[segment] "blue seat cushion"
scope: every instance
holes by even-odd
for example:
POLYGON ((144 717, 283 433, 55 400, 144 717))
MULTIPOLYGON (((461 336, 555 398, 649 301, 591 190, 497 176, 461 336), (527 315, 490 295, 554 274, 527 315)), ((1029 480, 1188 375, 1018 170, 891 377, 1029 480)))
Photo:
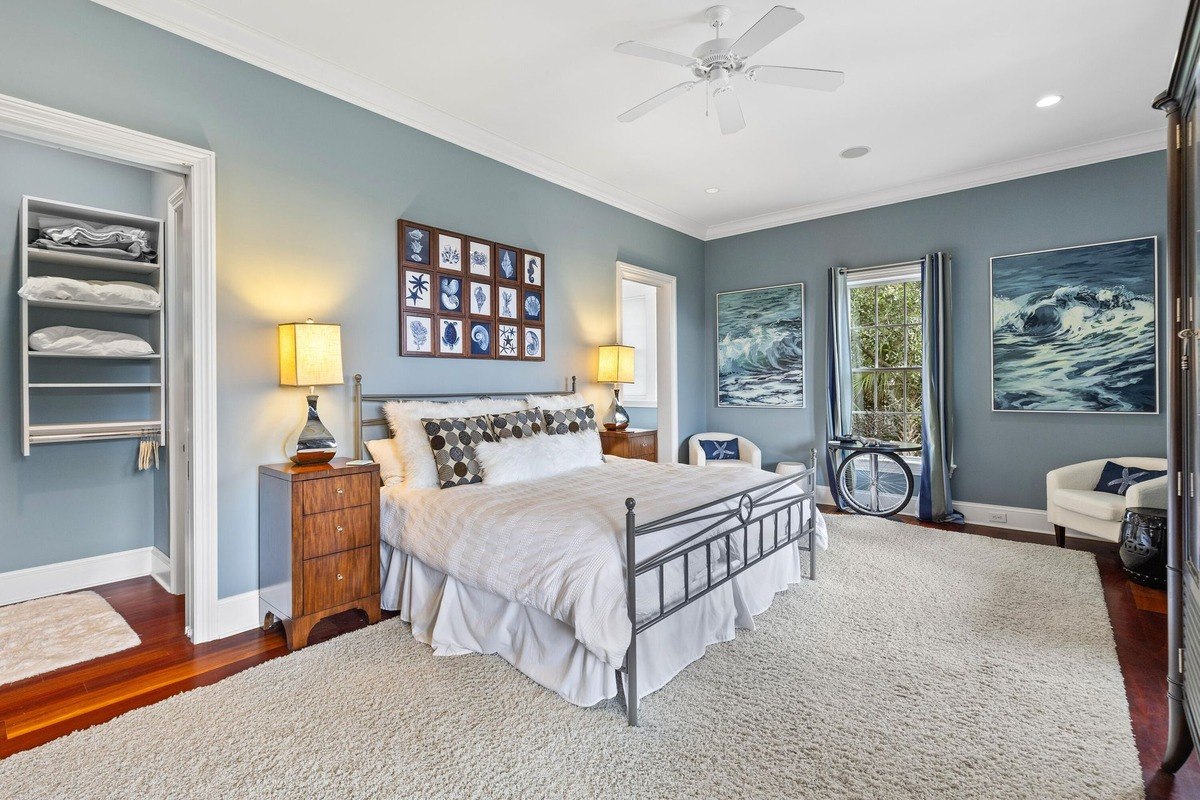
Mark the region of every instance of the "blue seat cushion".
POLYGON ((1125 467, 1113 461, 1107 461, 1104 466, 1099 480, 1094 490, 1124 496, 1130 487, 1138 483, 1161 477, 1167 474, 1166 470, 1159 471, 1130 467, 1125 467))
POLYGON ((735 438, 727 440, 710 440, 700 439, 699 443, 707 460, 740 460, 739 440, 735 438))

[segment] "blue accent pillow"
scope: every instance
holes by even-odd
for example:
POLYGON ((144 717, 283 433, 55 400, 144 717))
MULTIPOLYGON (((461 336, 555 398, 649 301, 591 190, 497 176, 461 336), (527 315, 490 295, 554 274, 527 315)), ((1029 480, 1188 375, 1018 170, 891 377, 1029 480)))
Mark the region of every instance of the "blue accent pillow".
POLYGON ((728 440, 698 440, 703 451, 707 460, 740 460, 739 442, 737 438, 728 440))
POLYGON ((1095 488, 1096 491, 1116 494, 1124 496, 1132 485, 1167 475, 1167 470, 1157 471, 1131 467, 1126 467, 1111 461, 1107 461, 1104 466, 1099 480, 1095 488))

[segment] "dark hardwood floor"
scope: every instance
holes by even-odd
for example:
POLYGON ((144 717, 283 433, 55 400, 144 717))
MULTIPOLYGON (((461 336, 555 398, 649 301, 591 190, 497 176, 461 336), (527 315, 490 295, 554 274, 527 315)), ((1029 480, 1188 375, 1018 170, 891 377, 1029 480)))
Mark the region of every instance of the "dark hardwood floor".
MULTIPOLYGON (((183 634, 183 602, 146 577, 96 588, 137 632, 143 642, 136 648, 0 687, 0 757, 37 746, 71 732, 110 720, 125 712, 218 680, 288 652, 281 631, 253 631, 195 647, 183 634)), ((1165 594, 1127 581, 1113 545, 1069 539, 1068 547, 1095 553, 1114 632, 1149 800, 1200 799, 1200 764, 1194 755, 1174 777, 1157 770, 1166 734, 1165 666, 1166 662, 1165 594)), ((974 525, 958 526, 927 525, 972 534, 1053 546, 1053 536, 1010 531, 974 525)), ((365 624, 365 618, 353 610, 320 623, 311 641, 321 641, 365 624)))

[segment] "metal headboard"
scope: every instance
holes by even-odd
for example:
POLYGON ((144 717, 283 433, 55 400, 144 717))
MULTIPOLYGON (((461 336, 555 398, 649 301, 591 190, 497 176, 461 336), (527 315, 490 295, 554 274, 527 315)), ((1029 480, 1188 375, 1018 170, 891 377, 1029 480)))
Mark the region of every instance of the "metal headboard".
POLYGON ((484 399, 502 397, 523 397, 530 394, 553 396, 564 396, 576 393, 576 375, 570 377, 570 389, 550 391, 512 391, 481 393, 392 394, 364 394, 362 388, 362 374, 354 374, 355 445, 354 451, 357 458, 370 457, 365 454, 365 439, 364 432, 369 428, 387 427, 387 419, 381 416, 369 418, 364 418, 363 407, 364 403, 381 403, 400 400, 424 400, 447 401, 459 399, 484 399))

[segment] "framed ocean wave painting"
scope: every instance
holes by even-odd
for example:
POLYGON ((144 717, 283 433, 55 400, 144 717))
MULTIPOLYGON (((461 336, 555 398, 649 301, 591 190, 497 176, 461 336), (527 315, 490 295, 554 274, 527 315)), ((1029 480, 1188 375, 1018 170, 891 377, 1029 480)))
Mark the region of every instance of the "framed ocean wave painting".
POLYGON ((991 258, 992 353, 993 410, 1072 413, 1158 413, 1157 346, 1157 236, 1116 241, 995 257, 991 258))
POLYGON ((762 288, 718 293, 716 297, 717 313, 717 404, 722 407, 804 408, 806 399, 805 366, 804 283, 797 283, 762 288))

